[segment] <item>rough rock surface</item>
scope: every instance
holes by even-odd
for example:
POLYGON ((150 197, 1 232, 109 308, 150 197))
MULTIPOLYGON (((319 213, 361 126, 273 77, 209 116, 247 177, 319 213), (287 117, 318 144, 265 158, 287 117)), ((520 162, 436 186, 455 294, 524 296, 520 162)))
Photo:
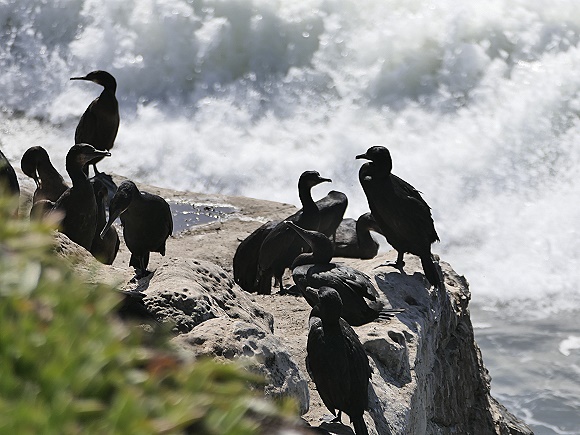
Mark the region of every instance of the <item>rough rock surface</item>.
POLYGON ((251 301, 248 294, 236 285, 230 275, 217 265, 206 261, 190 259, 166 259, 157 269, 154 273, 145 278, 141 279, 136 287, 129 290, 141 292, 145 294, 143 301, 147 309, 160 321, 173 323, 177 331, 181 333, 189 332, 195 327, 206 321, 220 317, 226 317, 243 320, 254 323, 266 330, 273 331, 273 317, 251 301))
MULTIPOLYGON (((145 305, 161 321, 173 321, 180 335, 173 339, 176 346, 194 355, 214 355, 221 358, 250 358, 271 383, 269 393, 273 395, 289 394, 297 398, 306 421, 334 433, 353 433, 348 427, 336 424, 321 423, 322 416, 328 414, 306 372, 304 365, 309 307, 303 299, 291 296, 246 294, 234 284, 231 275, 231 263, 237 244, 266 220, 283 218, 296 211, 293 206, 245 198, 177 192, 141 186, 168 199, 207 204, 229 204, 237 211, 225 220, 183 231, 168 240, 166 258, 152 254, 149 268, 155 273, 137 283, 127 283, 133 274, 128 265, 129 253, 122 240, 120 254, 111 267, 92 260, 88 252, 59 235, 57 252, 71 259, 73 264, 97 281, 124 282, 123 289, 143 292, 145 305), (271 333, 271 319, 267 313, 273 314, 274 328, 271 333), (306 384, 309 389, 310 400, 308 408, 306 384)), ((417 257, 407 255, 404 270, 378 265, 397 256, 393 251, 371 260, 336 259, 371 275, 385 305, 406 310, 389 321, 373 323, 355 328, 368 353, 373 371, 369 400, 370 410, 364 414, 370 434, 532 434, 531 430, 490 396, 490 378, 483 364, 480 351, 474 340, 468 307, 470 295, 467 281, 442 261, 446 291, 441 293, 429 289, 417 257)), ((343 415, 343 422, 348 425, 348 418, 343 415)))
POLYGON ((273 397, 290 396, 297 400, 301 414, 308 412, 309 400, 308 382, 303 373, 295 362, 294 357, 275 335, 259 327, 253 323, 221 317, 209 320, 205 322, 186 334, 182 334, 172 340, 177 345, 187 352, 193 353, 195 357, 204 356, 215 356, 230 359, 238 358, 252 370, 265 376, 270 381, 265 389, 265 393, 273 397))

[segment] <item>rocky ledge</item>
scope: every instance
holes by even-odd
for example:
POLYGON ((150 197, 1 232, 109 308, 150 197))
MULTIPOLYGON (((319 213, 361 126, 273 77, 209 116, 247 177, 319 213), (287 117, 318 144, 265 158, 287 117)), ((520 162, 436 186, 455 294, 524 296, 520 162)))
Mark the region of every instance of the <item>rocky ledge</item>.
MULTIPOLYGON (((328 414, 306 372, 305 360, 309 307, 303 299, 288 295, 257 296, 246 293, 233 282, 231 267, 233 256, 238 243, 266 220, 283 218, 294 212, 294 206, 246 198, 178 192, 144 186, 139 187, 158 194, 175 204, 190 204, 205 207, 223 206, 232 212, 208 224, 185 227, 168 240, 167 257, 152 254, 150 269, 155 273, 137 282, 129 282, 133 274, 128 265, 129 253, 123 243, 113 266, 104 266, 62 235, 58 235, 58 252, 87 274, 87 279, 117 283, 122 290, 142 293, 145 306, 158 322, 169 322, 176 334, 172 341, 180 352, 191 357, 206 355, 228 359, 241 359, 268 378, 267 394, 274 396, 292 396, 298 403, 302 418, 312 426, 320 427, 331 433, 352 433, 347 427, 322 421, 328 414)), ((369 398, 370 408, 364 417, 370 434, 532 434, 531 430, 511 414, 490 395, 490 377, 483 363, 481 353, 475 341, 468 308, 470 292, 467 280, 454 272, 450 265, 441 261, 447 291, 439 292, 429 288, 418 259, 408 254, 404 271, 380 264, 395 260, 395 252, 389 252, 370 260, 336 259, 369 274, 374 282, 385 305, 405 310, 394 318, 355 328, 368 354, 373 371, 369 398)), ((343 422, 348 424, 348 417, 343 416, 343 422)))

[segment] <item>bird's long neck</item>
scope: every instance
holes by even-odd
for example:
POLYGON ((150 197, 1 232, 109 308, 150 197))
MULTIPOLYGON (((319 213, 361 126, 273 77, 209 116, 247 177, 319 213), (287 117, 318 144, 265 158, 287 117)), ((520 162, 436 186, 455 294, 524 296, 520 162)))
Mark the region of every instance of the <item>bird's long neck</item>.
POLYGON ((305 234, 299 233, 302 238, 306 241, 311 248, 313 252, 300 254, 294 261, 292 265, 292 268, 302 265, 311 264, 327 264, 331 262, 334 253, 332 244, 328 238, 322 234, 318 237, 307 237, 305 234))
POLYGON ((77 185, 90 184, 87 177, 83 171, 82 166, 75 162, 71 163, 67 162, 66 167, 67 172, 71 179, 73 186, 77 185))
POLYGON ((317 230, 319 225, 320 220, 318 207, 312 198, 311 193, 311 187, 299 186, 299 195, 302 205, 302 215, 299 220, 301 227, 310 230, 317 230))
POLYGON ((374 227, 368 220, 359 218, 356 223, 356 230, 358 245, 361 250, 370 249, 374 248, 376 244, 370 233, 370 229, 374 227))
POLYGON ((53 179, 64 180, 60 174, 52 164, 49 160, 46 162, 42 162, 37 165, 37 171, 40 178, 44 183, 46 179, 47 180, 51 180, 53 179))

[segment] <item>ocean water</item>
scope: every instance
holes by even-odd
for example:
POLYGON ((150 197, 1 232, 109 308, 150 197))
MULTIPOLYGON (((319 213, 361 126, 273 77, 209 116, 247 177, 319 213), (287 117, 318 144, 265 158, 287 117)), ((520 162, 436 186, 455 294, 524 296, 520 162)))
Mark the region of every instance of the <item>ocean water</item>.
POLYGON ((121 125, 112 156, 99 164, 99 169, 169 188, 250 196, 298 204, 296 185, 301 171, 315 169, 334 183, 314 188, 314 197, 322 197, 330 188, 344 191, 349 197, 348 217, 356 217, 369 209, 356 175, 361 163, 353 158, 378 143, 391 149, 395 173, 419 188, 431 206, 441 242, 432 249, 471 282, 473 322, 492 378, 492 392, 539 434, 580 434, 580 261, 580 3, 576 0, 413 1, 409 0, 0 0, 0 147, 16 166, 28 146, 44 145, 61 173, 79 116, 102 89, 95 84, 67 80, 96 69, 106 69, 117 78, 121 125))

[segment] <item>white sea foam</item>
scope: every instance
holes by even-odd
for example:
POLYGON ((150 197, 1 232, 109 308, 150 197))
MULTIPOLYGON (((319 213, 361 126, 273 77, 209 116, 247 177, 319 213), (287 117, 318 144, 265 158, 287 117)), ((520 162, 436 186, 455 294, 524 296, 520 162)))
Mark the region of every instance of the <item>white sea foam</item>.
POLYGON ((570 336, 566 339, 561 341, 559 347, 559 352, 566 356, 570 356, 571 352, 575 350, 579 350, 580 348, 580 337, 576 336, 570 336))
POLYGON ((369 209, 356 175, 361 163, 353 158, 374 143, 389 146, 394 160, 394 172, 415 185, 431 205, 441 241, 433 250, 470 280, 474 301, 488 306, 513 304, 514 310, 540 313, 580 307, 578 254, 580 139, 580 7, 575 0, 550 1, 420 2, 397 0, 376 2, 304 0, 288 2, 267 0, 52 0, 4 0, 0 2, 0 103, 5 113, 0 137, 6 155, 17 162, 27 146, 45 145, 60 171, 80 113, 101 90, 94 84, 68 81, 68 77, 106 68, 117 77, 122 123, 112 157, 99 164, 100 169, 166 187, 252 196, 297 204, 296 180, 303 170, 315 169, 335 182, 315 188, 314 196, 323 196, 329 187, 348 193, 350 204, 347 215, 355 217, 369 209))

